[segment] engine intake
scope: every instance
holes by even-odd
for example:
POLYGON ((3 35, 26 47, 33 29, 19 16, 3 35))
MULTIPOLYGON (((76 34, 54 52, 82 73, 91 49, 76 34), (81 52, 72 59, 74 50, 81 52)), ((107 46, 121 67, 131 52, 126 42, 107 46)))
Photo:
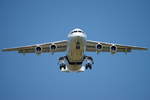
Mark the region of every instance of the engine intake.
POLYGON ((115 54, 117 51, 117 47, 114 45, 113 44, 110 48, 110 52, 113 54, 115 54))
POLYGON ((102 44, 97 44, 96 47, 96 52, 100 52, 101 51, 103 47, 102 44))
POLYGON ((102 49, 102 45, 101 44, 97 44, 96 47, 98 49, 102 49))
POLYGON ((58 47, 54 44, 53 44, 50 46, 51 50, 54 50, 58 47))
POLYGON ((97 49, 101 49, 102 47, 101 43, 100 45, 99 43, 97 46, 97 49))
POLYGON ((38 46, 36 47, 35 48, 35 53, 37 54, 41 54, 42 52, 42 47, 38 46))

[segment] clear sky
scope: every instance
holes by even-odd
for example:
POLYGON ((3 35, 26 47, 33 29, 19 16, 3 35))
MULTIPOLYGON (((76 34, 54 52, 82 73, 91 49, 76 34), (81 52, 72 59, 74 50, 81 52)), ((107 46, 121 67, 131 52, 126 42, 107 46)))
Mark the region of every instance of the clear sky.
MULTIPOLYGON (((110 53, 101 53, 98 55, 95 53, 85 53, 88 55, 93 57, 95 61, 93 68, 93 70, 82 73, 63 73, 59 71, 59 67, 57 64, 57 59, 61 56, 63 56, 67 53, 58 53, 53 55, 49 54, 43 54, 39 56, 32 54, 27 54, 24 56, 15 52, 0 52, 0 100, 150 100, 150 51, 135 51, 126 55, 123 53, 119 53, 115 55, 111 55, 110 53)), ((0 49, 34 44, 67 39, 67 35, 70 30, 77 27, 82 29, 88 34, 88 39, 92 40, 116 43, 130 45, 136 45, 150 48, 150 0, 0 0, 0 49)))

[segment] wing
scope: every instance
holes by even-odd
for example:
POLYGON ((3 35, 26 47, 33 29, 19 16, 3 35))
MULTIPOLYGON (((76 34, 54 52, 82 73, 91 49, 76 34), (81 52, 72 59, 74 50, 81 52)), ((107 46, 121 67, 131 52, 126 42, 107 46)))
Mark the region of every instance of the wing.
POLYGON ((134 46, 129 46, 117 44, 106 43, 104 42, 99 42, 95 41, 87 40, 86 45, 86 51, 93 52, 109 52, 113 53, 120 52, 126 52, 124 53, 131 52, 133 50, 149 50, 146 48, 134 46))
POLYGON ((35 53, 40 54, 41 53, 56 52, 62 52, 66 51, 67 47, 67 43, 68 41, 67 40, 63 40, 63 41, 52 42, 40 44, 38 44, 26 46, 14 48, 9 48, 1 50, 4 51, 18 51, 18 53, 35 53))

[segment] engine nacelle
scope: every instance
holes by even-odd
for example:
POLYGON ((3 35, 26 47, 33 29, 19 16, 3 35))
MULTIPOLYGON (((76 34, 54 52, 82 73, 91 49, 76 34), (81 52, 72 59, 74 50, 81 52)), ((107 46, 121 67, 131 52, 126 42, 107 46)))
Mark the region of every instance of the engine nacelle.
POLYGON ((51 50, 56 51, 54 50, 58 47, 54 44, 53 43, 50 47, 51 50))
POLYGON ((101 51, 103 47, 102 44, 97 44, 96 47, 96 51, 100 52, 101 51))
POLYGON ((111 46, 110 47, 110 51, 113 55, 114 54, 117 52, 117 46, 113 45, 111 46))
POLYGON ((41 54, 42 52, 42 47, 38 46, 36 46, 35 49, 35 53, 37 54, 41 54))

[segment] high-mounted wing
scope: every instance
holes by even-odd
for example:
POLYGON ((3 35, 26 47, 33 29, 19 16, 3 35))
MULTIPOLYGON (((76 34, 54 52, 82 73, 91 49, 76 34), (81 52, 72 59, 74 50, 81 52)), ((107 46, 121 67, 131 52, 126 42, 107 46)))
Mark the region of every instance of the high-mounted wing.
POLYGON ((63 41, 52 42, 40 44, 38 44, 26 46, 14 48, 9 48, 1 50, 4 51, 18 51, 18 53, 34 53, 38 54, 42 53, 55 52, 62 52, 66 51, 67 47, 67 43, 68 41, 67 40, 63 40, 63 41))
POLYGON ((127 53, 132 51, 130 50, 149 50, 146 48, 134 46, 127 46, 118 44, 114 44, 102 42, 93 41, 89 40, 87 40, 86 45, 86 51, 93 52, 110 52, 114 54, 114 53, 119 52, 124 52, 127 53))

